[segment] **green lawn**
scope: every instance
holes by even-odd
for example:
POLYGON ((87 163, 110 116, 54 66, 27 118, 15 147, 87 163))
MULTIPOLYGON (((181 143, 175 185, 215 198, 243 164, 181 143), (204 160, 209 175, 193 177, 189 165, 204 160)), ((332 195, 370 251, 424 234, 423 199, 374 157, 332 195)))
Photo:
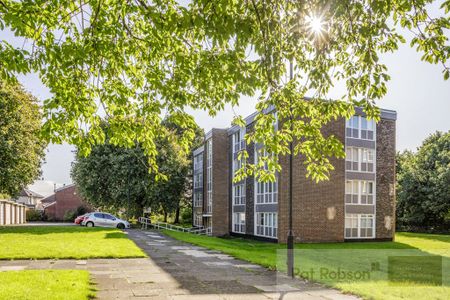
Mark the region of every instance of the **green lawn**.
POLYGON ((47 259, 51 258, 66 259, 109 258, 121 258, 146 257, 143 251, 120 230, 107 228, 89 228, 78 226, 18 226, 14 227, 0 227, 0 259, 47 259))
MULTIPOLYGON (((417 234, 409 233, 398 233, 394 242, 296 244, 295 260, 296 273, 313 281, 337 288, 345 292, 355 294, 368 299, 450 299, 450 235, 417 234), (343 274, 345 278, 333 277, 333 274, 343 274)), ((166 231, 164 233, 174 238, 223 252, 244 260, 282 271, 286 271, 286 245, 261 242, 238 238, 220 238, 201 236, 178 232, 166 231)))
POLYGON ((72 300, 90 299, 95 296, 94 289, 90 283, 89 272, 80 270, 25 270, 23 271, 14 271, 0 272, 0 299, 6 299, 11 300, 15 299, 26 300, 40 300, 57 299, 72 300))

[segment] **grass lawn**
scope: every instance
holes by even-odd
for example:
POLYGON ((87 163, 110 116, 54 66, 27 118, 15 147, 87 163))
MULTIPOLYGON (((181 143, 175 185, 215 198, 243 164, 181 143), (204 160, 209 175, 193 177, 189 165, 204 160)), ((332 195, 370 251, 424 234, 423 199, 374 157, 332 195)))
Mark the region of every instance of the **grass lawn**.
POLYGON ((121 258, 146 257, 143 251, 120 230, 107 228, 89 228, 78 226, 18 226, 14 227, 0 227, 0 259, 48 259, 52 258, 63 259, 109 258, 121 258))
MULTIPOLYGON (((411 233, 397 233, 395 242, 338 243, 304 244, 296 244, 295 260, 296 273, 310 280, 370 299, 450 299, 450 235, 415 234, 411 233)), ((280 244, 260 242, 252 240, 237 238, 219 238, 195 235, 187 233, 165 231, 164 233, 174 238, 194 244, 223 252, 244 260, 282 271, 286 271, 286 245, 280 244)))
POLYGON ((89 272, 80 270, 25 270, 23 271, 14 271, 0 272, 0 299, 40 300, 55 299, 73 300, 90 299, 95 296, 94 289, 90 283, 89 272))

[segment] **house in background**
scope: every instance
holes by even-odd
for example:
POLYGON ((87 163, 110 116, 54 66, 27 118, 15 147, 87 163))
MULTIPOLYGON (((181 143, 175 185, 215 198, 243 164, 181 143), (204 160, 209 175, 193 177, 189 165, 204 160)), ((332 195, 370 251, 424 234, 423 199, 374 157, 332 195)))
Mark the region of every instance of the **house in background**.
MULTIPOLYGON (((335 169, 331 172, 329 181, 317 183, 306 177, 306 173, 303 156, 295 156, 293 160, 293 185, 289 186, 289 156, 279 156, 279 162, 282 168, 275 182, 260 182, 257 178, 249 177, 239 182, 233 182, 234 173, 242 166, 237 156, 241 150, 246 149, 249 155, 248 159, 250 163, 258 163, 258 157, 265 152, 261 144, 246 144, 244 136, 253 130, 256 113, 246 118, 246 126, 242 128, 235 126, 225 129, 213 129, 205 135, 204 145, 193 151, 193 226, 207 228, 207 233, 216 236, 231 235, 251 236, 285 243, 287 239, 289 208, 289 189, 293 194, 293 231, 298 242, 343 242, 349 240, 392 240, 395 232, 395 141, 396 111, 381 109, 381 120, 377 123, 367 119, 361 108, 356 108, 356 114, 349 121, 342 118, 329 122, 322 130, 324 136, 335 135, 345 147, 346 159, 330 159, 335 169)), ((276 113, 272 108, 267 113, 276 113)))
POLYGON ((34 209, 42 211, 43 207, 41 202, 44 198, 44 196, 30 190, 31 189, 24 188, 16 199, 14 199, 16 203, 24 204, 27 208, 32 209, 34 209))
POLYGON ((49 196, 42 200, 42 204, 44 208, 44 214, 47 216, 48 220, 60 221, 64 220, 64 215, 69 211, 76 211, 80 207, 84 207, 86 211, 90 211, 93 209, 79 196, 75 184, 64 186, 55 190, 55 193, 49 196))

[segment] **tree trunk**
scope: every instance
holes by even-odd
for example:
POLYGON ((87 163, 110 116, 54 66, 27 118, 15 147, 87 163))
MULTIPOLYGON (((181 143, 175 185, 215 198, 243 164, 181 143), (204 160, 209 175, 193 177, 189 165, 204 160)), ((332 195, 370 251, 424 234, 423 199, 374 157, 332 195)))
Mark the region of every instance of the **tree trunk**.
POLYGON ((179 224, 180 222, 179 223, 180 211, 180 205, 178 204, 176 209, 175 216, 174 224, 179 224))
POLYGON ((167 217, 168 215, 166 211, 165 210, 163 214, 164 216, 164 222, 167 222, 167 217))

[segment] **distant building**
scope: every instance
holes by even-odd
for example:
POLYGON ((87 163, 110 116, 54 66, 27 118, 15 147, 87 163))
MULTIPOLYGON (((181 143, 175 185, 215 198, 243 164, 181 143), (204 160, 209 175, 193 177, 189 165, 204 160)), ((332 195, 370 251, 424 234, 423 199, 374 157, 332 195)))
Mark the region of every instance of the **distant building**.
POLYGON ((26 214, 26 206, 23 204, 16 203, 16 202, 4 199, 0 199, 0 226, 4 225, 19 224, 25 223, 26 221, 25 212, 26 214))
POLYGON ((87 211, 91 211, 91 208, 79 195, 74 184, 64 186, 55 190, 55 193, 49 196, 42 200, 42 204, 44 209, 44 213, 49 220, 53 220, 58 221, 64 220, 64 215, 69 211, 76 211, 80 207, 84 207, 87 211))
POLYGON ((39 210, 43 210, 43 207, 41 201, 45 197, 41 195, 26 188, 24 188, 16 199, 13 199, 18 203, 23 204, 29 208, 39 210))

